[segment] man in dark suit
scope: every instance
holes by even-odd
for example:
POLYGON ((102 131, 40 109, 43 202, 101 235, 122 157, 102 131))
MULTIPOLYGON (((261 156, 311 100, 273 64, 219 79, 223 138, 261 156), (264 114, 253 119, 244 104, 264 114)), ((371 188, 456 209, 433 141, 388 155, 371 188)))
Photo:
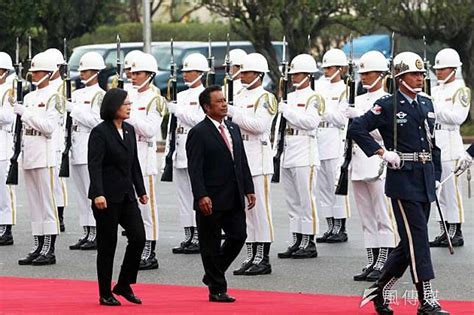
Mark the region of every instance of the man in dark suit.
POLYGON ((245 196, 247 200, 249 210, 255 206, 255 197, 251 174, 244 149, 239 127, 228 120, 224 120, 227 114, 227 104, 221 88, 217 86, 212 86, 205 89, 199 96, 199 102, 207 116, 204 120, 191 129, 188 135, 186 146, 189 173, 194 199, 194 206, 201 249, 201 253, 205 274, 203 281, 209 288, 209 300, 216 302, 235 302, 234 298, 227 295, 227 283, 225 277, 225 272, 239 253, 246 239, 246 231, 245 196), (226 239, 221 247, 221 229, 226 233, 226 239))

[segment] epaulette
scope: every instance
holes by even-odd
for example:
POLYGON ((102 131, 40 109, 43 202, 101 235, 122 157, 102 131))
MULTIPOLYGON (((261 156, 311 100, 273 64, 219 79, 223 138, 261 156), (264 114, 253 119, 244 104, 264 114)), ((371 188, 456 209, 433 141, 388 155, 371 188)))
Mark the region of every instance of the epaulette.
POLYGON ((458 101, 460 102, 463 107, 469 107, 471 103, 471 90, 467 87, 460 87, 455 93, 453 97, 453 102, 458 101))

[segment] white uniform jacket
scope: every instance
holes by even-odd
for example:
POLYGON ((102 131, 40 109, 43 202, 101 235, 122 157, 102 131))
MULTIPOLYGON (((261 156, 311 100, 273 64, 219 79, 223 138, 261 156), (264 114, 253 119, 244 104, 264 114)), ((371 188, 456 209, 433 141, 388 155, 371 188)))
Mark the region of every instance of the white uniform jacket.
POLYGON ((15 120, 15 115, 13 111, 13 107, 9 100, 10 96, 16 101, 16 89, 11 89, 13 88, 12 84, 3 83, 5 84, 0 84, 0 161, 2 161, 10 159, 13 153, 13 124, 15 120))

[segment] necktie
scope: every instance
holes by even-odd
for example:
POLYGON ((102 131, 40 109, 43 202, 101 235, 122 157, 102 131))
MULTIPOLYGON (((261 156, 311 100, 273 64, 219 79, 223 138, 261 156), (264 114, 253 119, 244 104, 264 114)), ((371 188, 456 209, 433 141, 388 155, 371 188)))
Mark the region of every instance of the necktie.
POLYGON ((232 153, 232 149, 225 133, 224 129, 224 125, 222 124, 218 127, 220 131, 220 133, 221 135, 230 152, 232 153))

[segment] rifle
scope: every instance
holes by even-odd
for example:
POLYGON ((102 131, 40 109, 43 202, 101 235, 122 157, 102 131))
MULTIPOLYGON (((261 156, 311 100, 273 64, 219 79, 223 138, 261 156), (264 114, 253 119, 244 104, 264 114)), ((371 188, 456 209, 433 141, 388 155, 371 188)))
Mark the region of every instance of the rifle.
POLYGON ((424 45, 423 58, 424 66, 426 70, 424 79, 423 92, 427 93, 426 94, 431 96, 431 82, 429 70, 430 68, 430 64, 426 56, 426 38, 423 34, 423 41, 424 45))
MULTIPOLYGON (((72 144, 72 118, 70 112, 67 112, 66 122, 65 127, 66 134, 65 141, 65 147, 62 156, 61 164, 59 172, 59 177, 69 177, 70 174, 69 169, 69 152, 71 148, 72 144)), ((65 91, 65 96, 68 102, 71 102, 71 82, 69 70, 67 60, 68 59, 67 52, 67 42, 65 37, 64 39, 63 50, 64 58, 65 62, 63 66, 63 76, 65 79, 66 88, 65 91)))
MULTIPOLYGON (((177 119, 175 115, 171 113, 170 119, 168 135, 169 141, 169 150, 165 158, 165 165, 161 179, 161 181, 166 182, 173 182, 173 156, 176 146, 176 139, 177 119)), ((172 103, 176 105, 177 97, 177 88, 176 65, 174 57, 173 43, 173 39, 171 39, 171 49, 170 72, 170 77, 168 81, 168 98, 172 103)))
MULTIPOLYGON (((32 68, 31 67, 32 57, 32 49, 31 36, 28 36, 28 56, 27 61, 28 69, 32 68)), ((36 88, 36 87, 32 82, 32 73, 28 71, 26 74, 26 78, 29 83, 30 91, 34 91, 36 88)))
MULTIPOLYGON (((310 80, 310 85, 312 90, 314 91, 315 89, 315 80, 314 73, 311 73, 309 78, 310 80)), ((308 54, 312 55, 311 54, 311 46, 312 48, 311 41, 311 36, 309 33, 307 37, 308 49, 308 54)))
MULTIPOLYGON (((280 170, 281 158, 284 148, 284 138, 286 126, 286 120, 281 113, 280 116, 280 123, 278 127, 277 150, 276 154, 273 159, 274 172, 271 181, 277 184, 280 180, 280 170)), ((283 40, 283 48, 281 66, 282 64, 282 74, 280 78, 279 86, 281 93, 281 101, 286 104, 287 100, 288 92, 288 62, 286 57, 287 51, 287 45, 286 38, 284 35, 283 40)))
MULTIPOLYGON (((335 195, 348 195, 348 177, 349 173, 348 170, 352 157, 352 139, 346 134, 344 153, 344 161, 340 169, 340 174, 336 188, 335 195)), ((350 36, 350 48, 349 65, 348 63, 349 71, 347 83, 349 88, 349 106, 354 108, 355 98, 355 84, 354 75, 353 52, 353 44, 352 33, 350 36)), ((353 119, 349 119, 348 123, 348 127, 349 127, 353 119)))
POLYGON ((396 91, 396 86, 394 78, 392 68, 393 70, 393 64, 395 45, 395 34, 396 33, 392 32, 391 39, 391 50, 389 62, 389 66, 390 72, 386 77, 385 85, 387 93, 392 94, 396 91))
MULTIPOLYGON (((10 165, 7 177, 6 184, 9 185, 18 185, 18 159, 21 152, 22 138, 22 123, 21 116, 17 115, 15 124, 14 137, 14 153, 10 160, 10 165)), ((15 68, 17 76, 16 97, 16 101, 19 105, 23 105, 22 72, 22 65, 20 61, 19 55, 20 47, 19 43, 19 39, 17 36, 16 41, 15 64, 15 68)))
POLYGON ((215 84, 215 74, 214 61, 214 57, 212 54, 212 48, 211 33, 209 33, 208 38, 208 58, 207 56, 209 70, 206 76, 206 87, 208 87, 215 84))
POLYGON ((121 45, 120 38, 119 34, 117 34, 116 39, 116 69, 117 67, 116 73, 118 80, 117 87, 121 89, 123 89, 124 85, 123 74, 123 70, 121 60, 121 45))
POLYGON ((228 105, 233 106, 233 81, 232 70, 232 66, 230 58, 230 40, 229 33, 227 33, 227 43, 225 61, 225 72, 226 72, 224 80, 224 84, 226 91, 227 101, 228 105))

